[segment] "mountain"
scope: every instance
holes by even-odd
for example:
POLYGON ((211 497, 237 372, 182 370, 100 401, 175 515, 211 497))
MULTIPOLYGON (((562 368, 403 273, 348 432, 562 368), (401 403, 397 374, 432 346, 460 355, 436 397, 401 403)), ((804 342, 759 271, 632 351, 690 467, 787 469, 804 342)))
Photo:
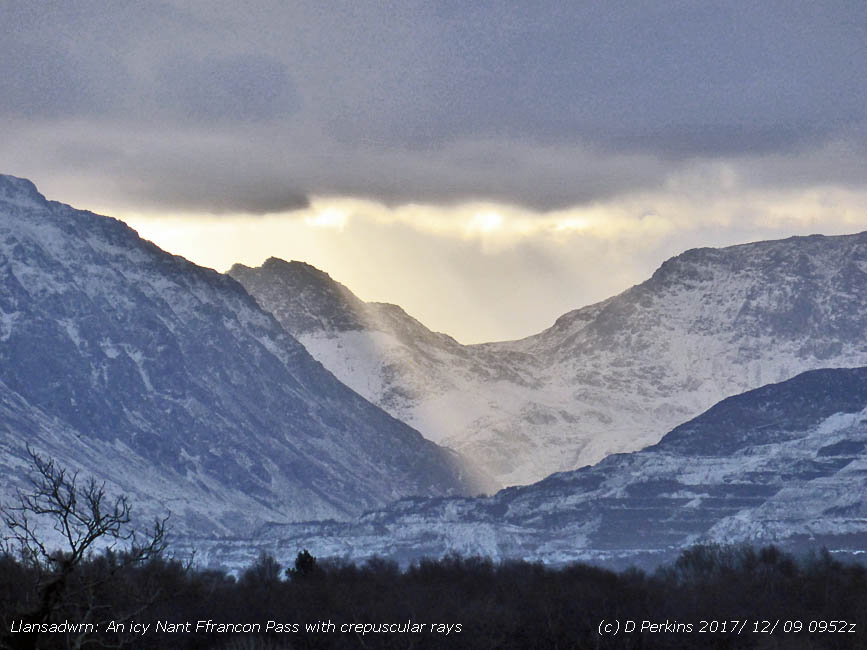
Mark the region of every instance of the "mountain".
MULTIPOLYGON (((425 556, 436 557, 451 551, 489 556, 495 559, 518 558, 554 563, 578 560, 634 559, 643 556, 662 557, 694 543, 774 543, 789 547, 827 545, 830 549, 858 552, 867 540, 867 368, 816 370, 727 399, 667 434, 658 444, 641 451, 610 456, 593 466, 553 475, 534 485, 508 488, 487 499, 406 499, 347 523, 304 523, 266 527, 256 535, 259 548, 267 548, 285 562, 301 547, 321 556, 344 556, 357 559, 379 555, 406 561, 425 556)), ((258 552, 230 540, 212 540, 203 546, 208 561, 241 566, 258 552)))
MULTIPOLYGON (((302 342, 312 355, 349 386, 400 419, 419 429, 431 440, 461 442, 457 434, 472 426, 485 427, 485 421, 468 421, 485 412, 484 404, 494 405, 503 398, 497 391, 520 387, 526 392, 543 389, 524 366, 533 366, 535 358, 519 353, 488 353, 483 348, 462 345, 449 336, 431 331, 396 305, 364 302, 325 273, 307 264, 270 258, 258 269, 236 264, 229 271, 282 325, 302 342)), ((486 458, 476 459, 490 471, 498 469, 486 458)), ((525 459, 515 458, 506 462, 521 462, 525 459)), ((516 456, 526 450, 515 449, 516 456)))
POLYGON ((0 471, 4 476, 4 492, 25 481, 27 444, 63 464, 107 480, 111 490, 128 492, 143 514, 173 511, 173 528, 182 534, 237 534, 263 522, 352 516, 400 497, 416 495, 476 494, 487 487, 457 454, 432 443, 353 392, 327 371, 231 278, 161 251, 121 222, 46 200, 28 180, 0 175, 0 471))
POLYGON ((665 262, 648 280, 608 300, 564 314, 551 328, 524 340, 465 346, 445 335, 431 332, 396 306, 363 302, 325 274, 305 264, 270 259, 258 269, 236 265, 229 272, 324 365, 355 390, 434 440, 464 453, 505 485, 531 483, 552 473, 591 464, 610 454, 635 450, 656 442, 668 431, 730 395, 789 378, 812 368, 867 366, 867 233, 838 237, 810 236, 727 247, 690 250, 665 262))

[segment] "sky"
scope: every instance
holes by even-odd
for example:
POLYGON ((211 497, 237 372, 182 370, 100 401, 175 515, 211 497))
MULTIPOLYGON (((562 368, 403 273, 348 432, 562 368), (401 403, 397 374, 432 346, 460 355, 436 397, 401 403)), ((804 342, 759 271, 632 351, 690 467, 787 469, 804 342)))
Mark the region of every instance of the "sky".
POLYGON ((5 0, 0 9, 0 172, 30 178, 48 198, 121 218, 164 249, 223 272, 236 262, 257 266, 270 256, 306 261, 328 272, 364 299, 397 303, 430 327, 469 343, 515 338, 541 331, 566 311, 609 297, 647 278, 666 258, 691 248, 815 233, 838 234, 867 230, 867 3, 862 0, 502 2, 330 1, 185 1, 5 0))

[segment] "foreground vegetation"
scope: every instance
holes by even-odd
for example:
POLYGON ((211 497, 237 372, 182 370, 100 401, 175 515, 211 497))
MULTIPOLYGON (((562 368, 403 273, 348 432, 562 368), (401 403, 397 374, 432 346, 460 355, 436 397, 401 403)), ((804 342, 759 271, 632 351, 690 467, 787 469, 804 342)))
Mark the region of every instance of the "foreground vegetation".
POLYGON ((524 562, 493 563, 488 559, 452 557, 416 563, 403 572, 390 561, 376 559, 360 564, 318 561, 304 552, 287 571, 266 555, 235 579, 222 571, 196 569, 158 556, 131 563, 126 555, 107 552, 84 560, 68 578, 49 620, 54 624, 91 622, 99 626, 85 632, 11 632, 39 608, 45 576, 8 554, 0 559, 0 612, 3 647, 240 648, 502 648, 850 648, 867 646, 867 572, 862 566, 841 564, 824 552, 797 559, 774 548, 702 546, 687 550, 673 563, 649 574, 634 569, 618 573, 585 565, 552 568, 524 562), (599 635, 601 620, 622 626, 618 635, 599 635), (846 620, 847 631, 829 632, 828 622, 846 620), (259 625, 258 633, 244 634, 236 624, 259 625), (780 621, 771 635, 762 623, 780 621), (306 631, 306 624, 325 623, 318 631, 306 631), (634 620, 637 630, 629 634, 622 628, 634 620), (748 621, 739 635, 733 621, 748 621))
POLYGON ((404 570, 382 558, 359 564, 337 561, 318 562, 307 550, 299 553, 292 567, 284 568, 266 554, 236 578, 222 571, 204 569, 166 557, 166 521, 157 521, 145 532, 133 528, 130 503, 124 495, 110 496, 101 482, 83 480, 32 451, 32 489, 18 493, 17 501, 0 507, 0 647, 25 650, 100 647, 254 650, 281 648, 471 649, 738 648, 867 648, 867 569, 857 564, 842 564, 823 551, 796 558, 776 548, 698 546, 683 552, 674 562, 648 573, 635 569, 618 572, 581 564, 557 568, 520 561, 503 562, 455 556, 417 562, 404 570))

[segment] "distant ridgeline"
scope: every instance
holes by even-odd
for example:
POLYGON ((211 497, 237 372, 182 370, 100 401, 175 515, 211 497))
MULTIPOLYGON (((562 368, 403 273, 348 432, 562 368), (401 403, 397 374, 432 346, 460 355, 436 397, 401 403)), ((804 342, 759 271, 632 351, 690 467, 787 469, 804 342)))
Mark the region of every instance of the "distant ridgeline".
POLYGON ((664 434, 727 397, 813 369, 867 366, 867 232, 858 235, 796 237, 717 249, 693 249, 663 263, 650 279, 602 302, 563 314, 549 330, 519 341, 464 346, 447 335, 432 332, 396 305, 363 302, 325 273, 306 264, 270 259, 257 269, 236 265, 229 271, 312 355, 346 384, 426 436, 470 456, 503 485, 532 483, 553 473, 593 463, 612 453, 633 451, 658 442, 664 434))
POLYGON ((362 559, 377 556, 391 557, 405 563, 450 552, 501 559, 515 558, 559 564, 583 559, 623 566, 638 562, 653 565, 696 543, 776 543, 792 549, 827 548, 835 552, 860 553, 867 545, 867 368, 816 370, 727 399, 666 435, 658 444, 638 452, 610 456, 594 466, 554 475, 534 485, 506 489, 489 498, 405 499, 349 522, 309 523, 264 526, 255 536, 255 545, 229 540, 196 541, 205 562, 243 567, 263 549, 284 561, 300 548, 313 549, 318 555, 362 559))

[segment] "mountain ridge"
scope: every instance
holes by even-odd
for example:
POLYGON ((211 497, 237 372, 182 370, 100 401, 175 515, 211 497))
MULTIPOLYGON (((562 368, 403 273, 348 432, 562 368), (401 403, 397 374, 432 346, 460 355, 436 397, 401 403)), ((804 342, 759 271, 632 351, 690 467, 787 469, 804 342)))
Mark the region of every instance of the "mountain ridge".
POLYGON ((56 458, 58 462, 107 479, 114 489, 129 492, 146 516, 173 506, 175 524, 184 532, 228 532, 248 529, 265 521, 286 521, 319 517, 345 518, 398 497, 413 494, 479 493, 486 484, 457 453, 437 446, 344 386, 307 353, 233 278, 164 252, 121 222, 45 199, 30 181, 0 175, 0 387, 2 464, 10 479, 6 488, 26 483, 26 444, 56 458))
POLYGON ((495 560, 519 559, 557 564, 575 561, 616 561, 628 564, 640 559, 669 557, 696 543, 772 543, 791 548, 826 545, 833 551, 858 552, 867 540, 867 454, 867 368, 818 369, 729 398, 665 435, 659 443, 640 451, 611 455, 594 465, 552 475, 533 485, 509 487, 487 498, 404 499, 348 522, 311 522, 263 527, 252 550, 228 540, 208 540, 201 546, 209 563, 241 565, 260 550, 288 555, 302 546, 322 556, 360 561, 377 555, 405 562, 452 553, 487 556, 495 560))
MULTIPOLYGON (((549 474, 596 462, 608 454, 635 450, 657 442, 667 431, 729 396, 818 367, 867 365, 867 348, 862 335, 867 329, 867 233, 831 237, 815 235, 726 247, 691 249, 662 263, 649 279, 603 301, 562 314, 550 328, 522 340, 466 345, 431 331, 401 310, 383 317, 384 307, 358 300, 343 284, 329 310, 349 309, 356 316, 351 328, 299 322, 298 313, 318 314, 321 304, 305 299, 305 276, 288 263, 267 268, 234 267, 230 272, 318 359, 345 383, 435 441, 442 442, 483 463, 483 468, 506 485, 534 482, 549 474)), ((320 283, 331 278, 321 271, 320 283)))

